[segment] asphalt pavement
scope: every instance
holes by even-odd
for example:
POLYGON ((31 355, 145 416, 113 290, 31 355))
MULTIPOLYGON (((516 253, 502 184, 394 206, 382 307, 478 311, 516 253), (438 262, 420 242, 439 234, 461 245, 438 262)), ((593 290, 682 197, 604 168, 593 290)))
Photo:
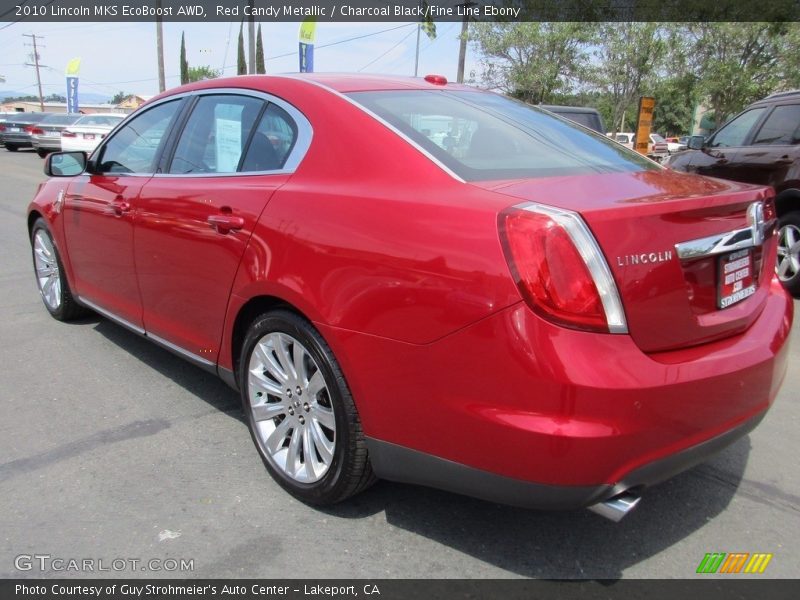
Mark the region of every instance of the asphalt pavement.
POLYGON ((789 372, 775 405, 759 427, 710 461, 646 492, 638 508, 617 525, 586 511, 548 513, 511 508, 425 488, 381 482, 352 501, 324 510, 308 507, 286 494, 267 474, 253 446, 241 414, 238 395, 219 380, 103 318, 90 318, 66 325, 51 319, 42 305, 34 281, 25 222, 26 208, 43 178, 41 158, 29 151, 12 153, 0 148, 0 505, 0 577, 113 577, 488 578, 523 577, 570 578, 691 578, 706 552, 762 552, 774 555, 762 577, 800 577, 800 472, 797 455, 800 445, 800 318, 794 323, 789 372), (68 560, 91 560, 95 571, 71 570, 68 560), (181 559, 193 569, 179 571, 181 559))

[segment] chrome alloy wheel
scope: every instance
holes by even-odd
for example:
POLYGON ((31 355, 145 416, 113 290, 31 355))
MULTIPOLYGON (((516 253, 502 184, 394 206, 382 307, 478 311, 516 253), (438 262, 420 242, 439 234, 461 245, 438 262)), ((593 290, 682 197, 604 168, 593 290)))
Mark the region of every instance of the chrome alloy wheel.
POLYGON ((39 290, 46 305, 53 311, 58 310, 62 303, 61 290, 61 275, 53 243, 46 231, 39 229, 34 236, 33 248, 35 268, 39 290))
POLYGON ((335 418, 329 391, 322 372, 309 352, 299 341, 284 333, 274 332, 263 336, 255 345, 248 364, 248 398, 254 430, 262 449, 273 465, 295 482, 308 484, 317 482, 326 474, 332 463, 336 440, 335 418))
POLYGON ((776 269, 778 276, 781 281, 789 281, 800 272, 800 228, 790 223, 780 228, 778 238, 778 255, 776 269))

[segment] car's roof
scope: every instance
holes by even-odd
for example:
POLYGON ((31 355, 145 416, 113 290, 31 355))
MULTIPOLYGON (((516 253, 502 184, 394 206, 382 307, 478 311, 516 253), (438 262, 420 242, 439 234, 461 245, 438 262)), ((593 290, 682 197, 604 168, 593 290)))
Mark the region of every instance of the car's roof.
POLYGON ((278 83, 282 80, 303 81, 329 88, 337 92, 344 93, 360 91, 391 90, 431 90, 440 89, 470 91, 481 91, 477 88, 455 83, 438 84, 428 82, 422 77, 406 77, 390 75, 377 75, 354 73, 293 73, 289 74, 265 75, 247 75, 200 81, 169 90, 153 99, 160 99, 176 93, 203 89, 228 87, 232 88, 269 89, 270 84, 278 83))

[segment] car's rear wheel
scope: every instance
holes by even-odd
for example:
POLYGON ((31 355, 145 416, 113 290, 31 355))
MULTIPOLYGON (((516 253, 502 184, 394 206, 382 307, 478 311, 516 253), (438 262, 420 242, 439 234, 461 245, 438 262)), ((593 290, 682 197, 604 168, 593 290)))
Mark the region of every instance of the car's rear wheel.
POLYGON ((324 340, 308 321, 290 311, 280 310, 264 314, 251 325, 244 342, 239 365, 239 380, 243 404, 253 439, 269 472, 278 483, 297 498, 309 503, 323 505, 341 501, 368 487, 374 480, 358 413, 344 377, 332 352, 324 340))
POLYGON ((45 307, 54 318, 64 321, 73 319, 88 313, 86 309, 77 304, 72 295, 63 267, 60 257, 44 220, 40 218, 34 224, 31 234, 32 253, 37 284, 45 307))
POLYGON ((45 150, 41 149, 37 149, 37 154, 38 154, 40 158, 44 158, 47 156, 48 152, 45 150))
POLYGON ((790 212, 780 217, 778 227, 778 254, 776 266, 776 271, 779 278, 789 292, 795 296, 800 296, 800 212, 790 212))
POLYGON ((6 149, 10 151, 15 152, 18 150, 18 146, 11 144, 6 143, 5 145, 6 149))

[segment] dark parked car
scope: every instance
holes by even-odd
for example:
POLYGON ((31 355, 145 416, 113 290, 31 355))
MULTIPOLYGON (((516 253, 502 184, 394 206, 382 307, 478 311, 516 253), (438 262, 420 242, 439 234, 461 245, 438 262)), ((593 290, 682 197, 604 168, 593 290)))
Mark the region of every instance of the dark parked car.
POLYGON ((779 220, 779 235, 777 273, 786 288, 796 297, 800 297, 800 90, 774 94, 751 105, 706 140, 699 136, 690 138, 689 151, 674 155, 666 165, 673 169, 742 182, 774 186, 776 193, 776 203, 779 220))
POLYGON ((601 116, 597 110, 593 108, 551 105, 540 105, 541 108, 582 125, 599 133, 605 134, 605 127, 601 116))
POLYGON ((31 139, 34 150, 43 158, 50 152, 61 150, 61 136, 64 129, 81 118, 82 114, 53 114, 48 116, 31 129, 31 139))
POLYGON ((0 137, 7 150, 12 151, 18 150, 19 148, 32 147, 31 132, 36 124, 53 113, 39 112, 25 112, 10 116, 0 127, 0 137))

